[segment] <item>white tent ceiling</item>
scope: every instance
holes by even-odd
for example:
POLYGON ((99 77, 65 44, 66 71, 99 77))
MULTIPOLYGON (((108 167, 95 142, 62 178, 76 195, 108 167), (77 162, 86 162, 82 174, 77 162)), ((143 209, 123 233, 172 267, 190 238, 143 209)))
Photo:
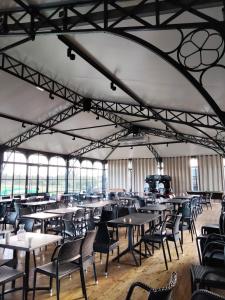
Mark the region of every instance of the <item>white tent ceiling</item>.
MULTIPOLYGON (((98 33, 68 34, 71 41, 75 42, 81 46, 99 62, 137 94, 146 104, 151 106, 206 113, 213 113, 212 109, 196 89, 176 70, 170 65, 155 54, 135 43, 114 35, 102 32, 98 33)), ((121 103, 138 104, 129 96, 117 87, 116 91, 110 90, 110 81, 77 55, 75 61, 70 61, 66 55, 67 48, 54 34, 36 36, 35 41, 31 41, 7 51, 6 53, 24 63, 79 93, 83 96, 121 103)), ((49 99, 48 93, 37 89, 32 85, 0 70, 0 113, 16 117, 36 123, 47 119, 71 104, 56 96, 54 100, 49 99)), ((65 131, 73 129, 70 133, 97 141, 123 129, 119 125, 116 129, 113 123, 102 118, 97 120, 94 113, 82 112, 59 124, 54 128, 65 131), (108 126, 89 129, 78 129, 89 127, 106 125, 108 126)), ((57 133, 53 134, 39 135, 21 144, 19 147, 63 154, 68 154, 90 144, 90 141, 77 138, 73 141, 72 137, 57 133)), ((224 70, 214 70, 204 78, 205 85, 221 109, 225 110, 225 91, 224 70)), ((182 144, 160 145, 154 146, 160 156, 170 156, 208 154, 214 154, 212 150, 197 145, 180 143, 182 144)), ((175 31, 139 31, 136 35, 164 49, 169 50, 173 48, 179 40, 179 33, 175 31)), ((28 129, 30 125, 23 128, 19 122, 8 120, 1 118, 0 137, 0 142, 4 143, 14 137, 28 129)), ((153 157, 152 153, 144 146, 131 148, 118 148, 110 154, 109 159, 140 157, 153 157)), ((83 156, 104 160, 113 149, 105 147, 88 152, 83 156)), ((204 136, 204 133, 185 125, 173 124, 173 128, 182 133, 204 136)), ((133 124, 147 127, 165 129, 165 124, 149 120, 133 124)), ((17 37, 0 37, 0 48, 22 39, 17 37)), ((0 1, 0 9, 16 7, 15 1, 0 1)), ((150 136, 151 143, 169 142, 170 140, 162 137, 150 136)), ((210 8, 211 17, 221 13, 221 8, 210 8)), ((120 115, 127 121, 138 121, 142 118, 120 115)), ((57 1, 30 1, 29 4, 45 4, 57 1)), ((204 129, 205 133, 212 136, 216 134, 215 130, 204 129)), ((184 15, 181 22, 191 21, 188 15, 184 15)), ((110 145, 117 145, 116 141, 110 145)), ((221 63, 225 63, 224 57, 221 63)), ((128 20, 126 24, 132 21, 128 20)))

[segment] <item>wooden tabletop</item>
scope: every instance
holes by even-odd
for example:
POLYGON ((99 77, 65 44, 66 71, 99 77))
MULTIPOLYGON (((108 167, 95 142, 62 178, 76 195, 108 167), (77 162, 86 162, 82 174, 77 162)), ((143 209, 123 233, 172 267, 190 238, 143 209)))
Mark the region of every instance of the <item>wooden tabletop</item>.
POLYGON ((47 200, 45 201, 36 201, 21 203, 21 205, 26 206, 42 206, 44 205, 56 203, 56 200, 47 200))
POLYGON ((99 208, 109 205, 113 205, 117 203, 114 201, 108 200, 104 200, 106 201, 99 201, 90 203, 80 204, 76 207, 89 208, 99 208))
POLYGON ((45 220, 59 217, 59 214, 53 213, 42 212, 39 212, 30 214, 22 215, 22 218, 34 219, 41 220, 45 220))
POLYGON ((55 214, 64 215, 68 213, 71 213, 76 212, 76 211, 81 209, 81 207, 68 207, 67 208, 63 208, 51 209, 43 211, 46 213, 50 213, 55 214))
POLYGON ((46 246, 52 243, 59 242, 62 238, 61 236, 48 234, 36 233, 30 232, 26 232, 24 241, 18 241, 17 235, 11 236, 9 241, 10 242, 6 244, 5 239, 0 239, 0 247, 5 248, 16 250, 31 251, 41 247, 46 246), (31 244, 29 246, 28 243, 28 238, 32 238, 31 244))
POLYGON ((143 225, 147 223, 151 222, 159 218, 159 216, 158 214, 150 213, 133 213, 135 214, 130 214, 123 217, 122 217, 108 221, 108 223, 121 225, 120 224, 126 225, 137 226, 143 225))
POLYGON ((145 211, 165 211, 168 207, 166 205, 158 204, 151 204, 153 205, 148 205, 140 208, 137 210, 142 211, 140 210, 145 211))

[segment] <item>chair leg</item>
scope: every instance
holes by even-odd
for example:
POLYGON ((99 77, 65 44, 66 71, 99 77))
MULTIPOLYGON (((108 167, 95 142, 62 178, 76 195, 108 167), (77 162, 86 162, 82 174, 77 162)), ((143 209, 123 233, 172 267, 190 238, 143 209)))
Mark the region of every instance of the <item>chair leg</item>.
POLYGON ((109 255, 109 251, 107 254, 106 261, 105 270, 105 274, 106 278, 108 275, 107 270, 108 272, 108 267, 109 255))
MULTIPOLYGON (((22 299, 25 300, 25 291, 23 287, 22 292, 22 299)), ((24 274, 23 279, 23 286, 25 286, 25 284, 26 278, 24 274)))
POLYGON ((142 244, 140 240, 139 251, 140 252, 139 259, 139 263, 141 267, 141 244, 142 244))
POLYGON ((33 249, 33 256, 34 266, 36 269, 36 260, 35 251, 33 249))
POLYGON ((80 273, 81 283, 83 295, 85 299, 85 300, 89 299, 87 297, 86 288, 85 279, 83 271, 83 270, 82 266, 80 269, 80 273))
POLYGON ((52 289, 53 279, 54 278, 50 277, 49 288, 50 286, 50 296, 52 296, 52 289))
POLYGON ((120 249, 118 245, 117 249, 117 253, 118 259, 117 260, 119 264, 120 257, 119 259, 120 249))
POLYGON ((167 248, 169 256, 170 262, 172 261, 170 250, 168 240, 166 240, 167 248))
POLYGON ((177 257, 179 261, 179 255, 176 242, 174 238, 174 244, 177 256, 177 257))
POLYGON ((97 275, 95 262, 93 260, 93 270, 95 282, 97 285, 98 283, 97 275))
POLYGON ((3 283, 2 288, 2 293, 1 300, 4 300, 4 295, 5 289, 5 285, 3 283))
POLYGON ((33 284, 33 300, 35 299, 36 287, 36 283, 37 273, 35 269, 34 273, 33 284))
POLYGON ((56 292, 57 300, 61 299, 60 298, 59 296, 60 292, 60 282, 58 278, 56 278, 56 292))
POLYGON ((183 254, 183 249, 180 237, 179 239, 180 247, 183 254))
POLYGON ((167 271, 168 269, 167 260, 164 246, 164 244, 162 241, 162 246, 164 259, 166 268, 167 271))

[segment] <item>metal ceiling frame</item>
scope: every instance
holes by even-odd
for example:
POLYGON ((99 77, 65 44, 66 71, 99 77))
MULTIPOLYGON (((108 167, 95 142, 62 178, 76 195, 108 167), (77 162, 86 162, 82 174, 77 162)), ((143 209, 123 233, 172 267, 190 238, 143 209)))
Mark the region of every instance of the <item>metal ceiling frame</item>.
MULTIPOLYGON (((29 13, 31 20, 29 30, 19 23, 24 31, 31 36, 35 35, 39 25, 35 23, 35 17, 43 24, 54 27, 53 32, 61 33, 76 26, 80 21, 85 22, 95 31, 107 31, 132 40, 153 51, 175 67, 179 72, 185 76, 200 93, 214 111, 224 126, 225 124, 225 112, 222 111, 214 100, 202 85, 202 78, 207 70, 217 65, 220 59, 218 59, 204 70, 203 71, 198 82, 195 78, 187 69, 186 62, 184 67, 180 60, 178 63, 175 59, 168 55, 158 48, 135 36, 124 31, 129 29, 117 25, 129 17, 142 25, 140 26, 136 26, 136 30, 151 29, 165 29, 164 27, 168 25, 185 12, 188 12, 195 16, 204 20, 203 24, 193 23, 191 28, 195 28, 194 32, 208 28, 215 30, 220 34, 224 43, 224 20, 222 21, 218 20, 195 8, 195 5, 199 5, 200 1, 198 0, 190 0, 190 2, 184 4, 176 0, 165 1, 164 3, 172 5, 171 9, 175 10, 167 19, 162 22, 160 20, 162 3, 157 0, 154 1, 155 24, 149 22, 144 19, 142 15, 138 15, 149 0, 143 0, 139 2, 139 4, 131 8, 123 7, 118 4, 119 1, 102 0, 94 3, 94 5, 85 13, 79 12, 75 4, 69 4, 64 6, 62 11, 62 6, 55 8, 54 12, 47 16, 40 12, 42 8, 35 6, 28 6, 21 0, 13 0, 24 9, 24 14, 19 20, 20 21, 29 13), (103 5, 102 21, 103 25, 102 27, 98 24, 93 22, 90 18, 90 14, 101 5, 103 5), (122 13, 121 17, 112 23, 109 22, 109 6, 113 7, 122 13), (77 21, 68 27, 68 11, 77 15, 78 19, 77 21), (56 24, 53 17, 60 12, 61 12, 63 23, 61 27, 56 24)), ((12 16, 12 12, 2 12, 3 15, 1 29, 5 31, 5 33, 9 34, 10 29, 7 22, 9 16, 18 26, 18 19, 12 16)), ((186 28, 179 27, 178 24, 174 24, 174 29, 180 30, 181 36, 181 41, 179 44, 171 53, 179 52, 189 34, 185 35, 182 29, 186 28)), ((224 0, 216 4, 224 7, 224 0)), ((195 71, 192 67, 191 71, 195 71)), ((199 52, 202 51, 199 47, 199 52)))
MULTIPOLYGON (((123 114, 138 117, 142 117, 151 120, 159 120, 159 118, 167 122, 206 128, 225 131, 225 128, 216 115, 204 113, 194 112, 156 107, 153 109, 158 113, 154 114, 146 105, 139 105, 120 103, 116 103, 111 101, 96 99, 91 99, 91 108, 97 115, 100 110, 106 114, 109 112, 117 114, 123 114)), ((35 86, 41 88, 50 94, 58 97, 71 103, 72 104, 77 105, 84 97, 60 83, 14 58, 4 53, 0 53, 0 70, 6 72, 35 86)))
MULTIPOLYGON (((70 89, 67 88, 58 82, 26 65, 3 53, 0 54, 1 60, 0 69, 35 86, 38 86, 42 88, 46 91, 63 99, 71 103, 78 108, 83 108, 83 97, 70 89)), ((129 123, 124 121, 117 113, 122 114, 129 110, 131 115, 136 115, 136 112, 139 112, 140 116, 144 115, 150 119, 150 112, 145 106, 122 104, 93 99, 91 109, 92 112, 110 121, 116 125, 130 128, 129 123)), ((202 123, 202 119, 207 120, 208 123, 218 123, 218 119, 214 115, 203 114, 193 113, 171 110, 161 108, 157 108, 159 114, 166 115, 166 120, 169 121, 169 113, 170 111, 172 123, 175 118, 174 115, 175 112, 183 116, 193 118, 198 124, 198 118, 202 123)), ((18 143, 27 140, 32 137, 32 129, 31 134, 24 134, 24 136, 18 136, 11 140, 11 144, 14 148, 18 143)), ((221 129, 221 126, 206 124, 202 127, 206 127, 214 129, 221 129)), ((64 120, 61 115, 60 122, 64 120)), ((189 125, 188 120, 186 125, 189 125)), ((180 116, 176 116, 177 119, 180 116)), ((42 124, 38 125, 42 127, 42 124)), ((45 128, 45 130, 51 127, 45 128)), ((224 142, 219 140, 218 142, 224 142)), ((39 131, 38 128, 36 133, 39 131)), ((72 105, 71 109, 73 109, 72 105)), ((153 120, 154 116, 152 116, 153 120)))
POLYGON ((79 33, 86 32, 104 31, 114 29, 130 31, 139 30, 160 30, 187 29, 199 27, 204 28, 212 27, 222 29, 224 25, 222 21, 215 19, 203 13, 199 13, 198 9, 214 7, 223 5, 223 0, 206 0, 208 1, 200 0, 190 0, 188 4, 182 5, 177 1, 171 0, 157 1, 151 2, 147 0, 142 0, 138 5, 132 6, 120 5, 120 1, 104 0, 95 1, 82 4, 78 2, 58 3, 42 5, 35 5, 29 6, 29 12, 20 0, 16 2, 21 5, 21 8, 11 9, 2 9, 0 12, 2 19, 0 30, 0 35, 32 35, 64 32, 63 33, 75 32, 79 33), (186 11, 188 11, 194 15, 199 17, 201 21, 185 23, 174 23, 174 20, 186 11), (134 20, 137 25, 123 25, 123 20, 134 20), (165 19, 165 14, 171 15, 165 19), (146 18, 151 17, 150 21, 146 18), (83 11, 86 6, 86 12, 83 11), (163 21, 160 20, 163 15, 163 21))

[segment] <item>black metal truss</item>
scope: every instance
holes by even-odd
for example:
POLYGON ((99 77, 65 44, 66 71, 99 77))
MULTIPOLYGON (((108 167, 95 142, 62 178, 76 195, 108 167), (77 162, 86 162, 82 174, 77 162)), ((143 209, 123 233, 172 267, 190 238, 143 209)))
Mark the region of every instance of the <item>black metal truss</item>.
MULTIPOLYGON (((91 110, 97 114, 101 113, 102 118, 106 114, 111 113, 142 117, 148 119, 160 120, 158 118, 167 122, 175 123, 192 126, 201 127, 224 131, 225 128, 217 116, 212 114, 201 113, 155 107, 154 106, 155 114, 148 107, 141 105, 125 104, 102 100, 92 99, 91 110)), ((41 87, 43 89, 47 92, 59 97, 71 103, 82 106, 82 102, 79 101, 85 98, 84 97, 47 76, 34 69, 12 57, 4 53, 0 54, 0 69, 35 86, 41 87)), ((112 123, 117 123, 113 120, 112 118, 112 123)))
MULTIPOLYGON (((143 117, 158 120, 159 114, 161 119, 163 119, 167 122, 178 123, 191 126, 197 126, 224 131, 224 128, 217 116, 213 115, 187 112, 184 111, 172 110, 161 108, 154 108, 157 112, 157 114, 153 114, 147 107, 140 105, 134 105, 114 103, 113 102, 100 100, 92 99, 91 110, 94 113, 109 120, 117 125, 122 124, 128 128, 130 127, 130 124, 124 125, 124 120, 115 114, 123 114, 143 117)), ((42 88, 46 91, 67 101, 75 104, 75 106, 82 108, 82 101, 84 98, 80 95, 56 81, 13 58, 4 53, 0 54, 0 69, 35 86, 38 86, 42 88)))
MULTIPOLYGON (((101 140, 90 144, 85 147, 83 147, 69 154, 69 156, 74 157, 78 157, 78 158, 87 153, 98 148, 106 147, 103 145, 102 147, 102 144, 109 144, 117 140, 122 137, 127 136, 130 132, 130 130, 128 129, 122 129, 122 130, 117 132, 102 139, 101 140)), ((114 148, 114 146, 111 147, 114 148)))
POLYGON ((28 125, 31 125, 35 127, 30 128, 25 132, 24 133, 13 138, 6 143, 0 146, 3 147, 7 147, 7 149, 18 147, 19 145, 30 138, 34 137, 35 136, 35 132, 39 135, 44 134, 48 134, 59 133, 64 135, 69 136, 75 139, 76 138, 82 139, 91 142, 92 142, 96 141, 92 139, 87 137, 72 133, 62 130, 50 127, 52 126, 50 125, 54 126, 81 112, 81 108, 74 109, 74 106, 70 106, 70 107, 55 115, 46 121, 42 123, 38 123, 32 122, 28 120, 19 118, 1 113, 0 114, 0 118, 3 118, 19 122, 25 127, 28 125))
POLYGON ((147 147, 152 153, 156 159, 157 162, 161 163, 162 161, 162 159, 152 144, 148 144, 147 147))
POLYGON ((134 7, 131 1, 107 0, 91 1, 80 3, 76 1, 65 3, 49 4, 34 6, 29 6, 29 12, 20 0, 15 1, 21 5, 21 8, 4 10, 0 11, 1 18, 0 29, 0 35, 14 35, 25 34, 31 36, 38 34, 43 34, 65 32, 81 32, 104 31, 112 29, 116 29, 130 31, 143 29, 154 30, 165 30, 202 27, 203 28, 213 27, 223 31, 224 25, 223 21, 212 18, 198 9, 220 6, 223 6, 223 0, 196 0, 182 1, 166 0, 162 1, 154 0, 141 0, 134 7), (176 18, 187 11, 202 20, 189 23, 184 23, 176 22, 176 18), (135 25, 128 25, 123 23, 127 20, 133 20, 135 25), (170 14, 166 18, 165 14, 170 14), (210 19, 211 25, 208 23, 210 19))
MULTIPOLYGON (((219 147, 218 146, 215 142, 210 139, 204 137, 189 135, 191 134, 176 133, 169 131, 156 128, 147 128, 142 130, 147 134, 153 135, 175 140, 171 142, 174 143, 178 143, 176 142, 185 143, 191 143, 199 145, 204 147, 209 148, 217 153, 222 156, 225 157, 225 152, 219 147)), ((102 147, 99 143, 99 142, 96 142, 81 148, 77 150, 70 154, 70 156, 80 157, 81 156, 89 152, 102 147)), ((126 129, 121 130, 123 131, 118 132, 107 137, 99 141, 103 143, 111 143, 124 136, 127 136, 130 132, 130 130, 126 129)), ((225 141, 218 141, 223 147, 225 150, 225 141)), ((168 144, 172 141, 168 141, 168 143, 166 142, 164 143, 168 144)))
POLYGON ((225 131, 225 126, 221 122, 217 116, 213 114, 200 113, 196 112, 191 112, 173 109, 154 107, 154 111, 157 113, 153 113, 147 106, 128 104, 118 103, 107 101, 98 100, 92 99, 92 111, 96 110, 97 114, 101 108, 102 112, 107 114, 109 112, 113 113, 145 118, 151 120, 162 120, 169 123, 174 123, 181 124, 193 127, 193 126, 197 127, 201 127, 205 128, 218 130, 225 131))

